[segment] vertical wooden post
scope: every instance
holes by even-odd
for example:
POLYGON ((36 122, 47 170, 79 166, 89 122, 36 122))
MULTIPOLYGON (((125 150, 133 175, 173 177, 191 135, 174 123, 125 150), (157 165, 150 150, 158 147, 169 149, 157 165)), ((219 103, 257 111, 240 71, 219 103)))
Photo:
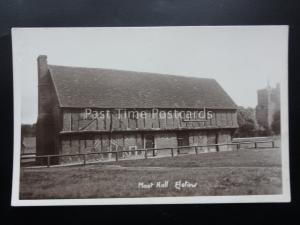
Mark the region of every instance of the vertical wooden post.
POLYGON ((257 142, 254 142, 254 146, 256 150, 257 147, 257 142))
POLYGON ((117 162, 118 160, 118 151, 115 152, 115 158, 117 162))
POLYGON ((195 146, 195 152, 196 156, 198 153, 198 148, 199 147, 195 146))
POLYGON ((147 159, 147 149, 145 149, 145 159, 147 159))
POLYGON ((171 156, 174 157, 174 150, 175 149, 171 148, 171 156))
POLYGON ((272 148, 275 148, 275 141, 273 139, 272 144, 272 148))
POLYGON ((153 158, 155 155, 155 149, 153 149, 153 158))
POLYGON ((86 153, 85 152, 83 156, 84 156, 83 166, 84 165, 86 165, 86 153))
POLYGON ((50 156, 47 156, 47 167, 50 167, 50 156))
POLYGON ((219 152, 219 145, 218 144, 214 145, 216 146, 216 151, 219 152))
POLYGON ((241 148, 240 143, 237 143, 237 149, 240 149, 241 148))

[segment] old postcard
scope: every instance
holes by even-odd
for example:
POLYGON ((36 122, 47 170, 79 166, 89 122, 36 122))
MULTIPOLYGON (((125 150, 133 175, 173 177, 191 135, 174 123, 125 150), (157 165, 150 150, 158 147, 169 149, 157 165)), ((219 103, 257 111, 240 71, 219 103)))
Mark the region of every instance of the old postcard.
POLYGON ((12 206, 36 205, 161 204, 271 202, 290 202, 288 124, 288 26, 210 26, 192 27, 132 27, 80 28, 12 28, 14 92, 14 152, 12 206))

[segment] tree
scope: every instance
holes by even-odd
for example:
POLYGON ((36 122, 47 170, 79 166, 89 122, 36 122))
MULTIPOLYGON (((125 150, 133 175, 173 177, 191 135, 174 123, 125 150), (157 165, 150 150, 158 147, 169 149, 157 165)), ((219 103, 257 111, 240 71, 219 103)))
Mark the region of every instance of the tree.
POLYGON ((36 134, 36 124, 22 124, 21 127, 21 133, 25 136, 35 136, 36 134))
POLYGON ((257 127, 255 117, 254 109, 250 108, 251 107, 246 108, 239 106, 237 112, 237 119, 239 127, 236 132, 235 135, 237 137, 247 137, 254 136, 256 135, 257 127))
POLYGON ((280 134, 280 112, 279 110, 275 112, 273 116, 273 121, 271 125, 272 130, 276 135, 280 134))

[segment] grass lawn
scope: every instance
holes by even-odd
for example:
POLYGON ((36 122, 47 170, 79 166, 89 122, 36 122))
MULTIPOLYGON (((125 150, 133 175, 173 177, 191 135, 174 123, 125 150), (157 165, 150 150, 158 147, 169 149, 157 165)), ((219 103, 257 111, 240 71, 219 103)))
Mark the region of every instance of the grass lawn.
POLYGON ((203 196, 226 195, 280 194, 282 193, 280 149, 276 149, 254 149, 225 152, 208 153, 196 155, 185 155, 173 158, 162 158, 142 160, 130 160, 97 164, 92 164, 84 166, 56 167, 32 169, 34 168, 21 168, 20 196, 21 199, 97 198, 116 197, 147 197, 170 196, 203 196), (181 180, 182 183, 187 182, 195 187, 180 187, 177 186, 181 180), (169 183, 165 187, 159 186, 156 183, 164 184, 169 183), (149 184, 154 183, 150 188, 146 188, 149 184))

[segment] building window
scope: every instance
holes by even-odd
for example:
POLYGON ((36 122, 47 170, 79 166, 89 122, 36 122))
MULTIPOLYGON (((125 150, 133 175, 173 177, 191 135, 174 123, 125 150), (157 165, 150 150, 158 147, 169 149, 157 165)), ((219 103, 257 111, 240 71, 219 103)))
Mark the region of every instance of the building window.
POLYGON ((189 135, 186 133, 178 133, 177 136, 178 146, 189 146, 189 135))
POLYGON ((145 145, 144 145, 146 149, 155 148, 155 142, 154 135, 145 135, 145 145))

